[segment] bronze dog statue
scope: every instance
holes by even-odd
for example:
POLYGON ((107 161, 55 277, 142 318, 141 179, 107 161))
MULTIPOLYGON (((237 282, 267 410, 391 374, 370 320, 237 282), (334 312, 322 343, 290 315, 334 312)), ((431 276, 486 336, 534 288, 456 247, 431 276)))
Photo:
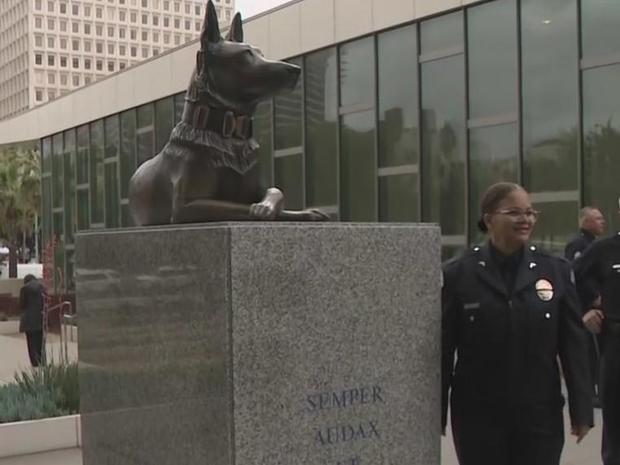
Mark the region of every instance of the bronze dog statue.
POLYGON ((283 209, 284 199, 282 192, 274 187, 267 189, 261 186, 257 161, 257 143, 252 137, 252 116, 258 103, 283 91, 294 89, 300 74, 300 68, 284 62, 266 60, 259 50, 243 42, 242 22, 239 13, 235 15, 226 39, 221 38, 215 6, 209 0, 201 34, 200 48, 196 56, 196 63, 186 95, 182 120, 172 131, 169 141, 160 153, 140 166, 131 178, 129 188, 129 206, 135 225, 153 225, 218 221, 259 220, 318 221, 329 220, 328 216, 317 210, 288 211, 283 209))

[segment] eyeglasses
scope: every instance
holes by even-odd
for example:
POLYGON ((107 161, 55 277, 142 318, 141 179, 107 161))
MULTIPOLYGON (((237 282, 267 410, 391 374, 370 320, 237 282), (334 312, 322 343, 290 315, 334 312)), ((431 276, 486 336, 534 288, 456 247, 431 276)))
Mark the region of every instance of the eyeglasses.
POLYGON ((517 209, 507 209, 503 210, 499 210, 494 213, 501 214, 507 216, 512 220, 516 221, 520 219, 520 218, 524 218, 531 221, 536 221, 540 215, 541 212, 536 210, 530 209, 524 211, 517 209))

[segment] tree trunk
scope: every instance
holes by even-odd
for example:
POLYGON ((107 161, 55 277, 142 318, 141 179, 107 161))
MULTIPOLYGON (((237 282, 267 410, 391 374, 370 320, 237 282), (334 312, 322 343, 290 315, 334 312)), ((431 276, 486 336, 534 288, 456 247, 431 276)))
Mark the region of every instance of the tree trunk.
POLYGON ((9 278, 17 278, 17 247, 13 244, 8 244, 7 246, 9 250, 9 260, 8 264, 9 278))

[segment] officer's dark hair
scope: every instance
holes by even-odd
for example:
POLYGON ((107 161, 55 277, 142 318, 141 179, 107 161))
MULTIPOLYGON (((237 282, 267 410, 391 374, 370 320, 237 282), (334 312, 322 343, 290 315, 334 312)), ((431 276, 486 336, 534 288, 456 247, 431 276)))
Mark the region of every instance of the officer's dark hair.
POLYGON ((27 274, 23 279, 23 283, 26 284, 34 280, 36 280, 36 278, 35 276, 31 274, 27 274))
POLYGON ((488 232, 488 228, 484 220, 484 215, 494 213, 503 199, 504 199, 513 192, 517 190, 523 190, 523 187, 518 184, 510 182, 499 182, 492 185, 486 190, 482 196, 480 210, 481 208, 481 217, 478 223, 478 229, 484 233, 488 232))

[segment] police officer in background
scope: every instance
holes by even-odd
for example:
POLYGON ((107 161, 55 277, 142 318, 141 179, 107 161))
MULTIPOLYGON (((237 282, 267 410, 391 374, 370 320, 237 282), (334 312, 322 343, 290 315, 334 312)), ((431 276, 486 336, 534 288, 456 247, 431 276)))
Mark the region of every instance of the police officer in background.
POLYGON ((489 187, 482 199, 480 228, 489 234, 489 242, 445 264, 442 294, 442 425, 445 430, 449 402, 453 437, 460 465, 558 465, 564 442, 563 405, 558 360, 559 354, 568 390, 571 431, 579 443, 593 424, 592 400, 588 381, 587 340, 581 321, 582 314, 569 263, 562 259, 541 252, 528 244, 538 213, 532 207, 529 195, 520 185, 502 182, 489 187))
MULTIPOLYGON (((580 211, 579 220, 580 231, 565 247, 565 258, 572 262, 581 256, 585 251, 597 238, 602 236, 605 232, 606 222, 603 215, 599 209, 591 206, 586 206, 580 211)), ((596 407, 600 407, 600 400, 598 396, 598 386, 600 355, 599 342, 596 335, 592 335, 589 339, 589 353, 590 369, 592 384, 593 402, 596 407)))
POLYGON ((602 455, 604 465, 620 465, 620 233, 596 242, 587 249, 582 257, 575 261, 574 267, 577 279, 578 289, 583 302, 591 304, 590 309, 583 318, 584 323, 589 330, 596 334, 600 334, 601 349, 600 393, 603 412, 603 432, 602 455))
POLYGON ((606 224, 605 219, 600 210, 594 207, 588 206, 580 210, 579 221, 579 225, 580 229, 578 234, 565 246, 565 258, 571 262, 581 256, 586 249, 594 242, 597 237, 603 236, 606 224))

